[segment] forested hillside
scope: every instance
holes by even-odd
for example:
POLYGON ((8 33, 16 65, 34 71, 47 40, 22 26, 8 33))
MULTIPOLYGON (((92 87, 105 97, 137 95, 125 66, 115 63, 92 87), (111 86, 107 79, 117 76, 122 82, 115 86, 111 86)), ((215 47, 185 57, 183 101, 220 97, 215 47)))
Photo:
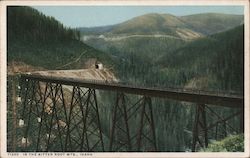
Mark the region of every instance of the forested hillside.
MULTIPOLYGON (((233 29, 243 23, 244 16, 240 15, 236 15, 212 13, 205 13, 178 17, 167 14, 148 14, 137 17, 119 24, 105 27, 89 28, 84 42, 95 48, 106 52, 110 54, 118 60, 117 70, 120 78, 129 81, 143 84, 173 86, 172 85, 190 88, 217 90, 230 90, 241 91, 243 88, 243 42, 243 26, 233 29), (179 34, 180 29, 184 30, 189 29, 201 35, 200 37, 190 38, 188 40, 179 34), (144 34, 148 36, 130 36, 130 34, 144 34), (160 36, 158 37, 151 34, 166 34, 170 36, 160 36), (209 35, 218 32, 222 32, 215 35, 209 35)), ((80 29, 82 32, 82 38, 85 38, 84 30, 80 29)))
POLYGON ((16 7, 12 6, 7 9, 8 17, 8 58, 8 64, 12 61, 16 61, 23 62, 30 65, 42 67, 48 69, 72 69, 81 68, 86 60, 87 59, 92 57, 100 60, 106 64, 111 64, 112 60, 104 52, 98 51, 86 45, 79 41, 80 37, 79 31, 64 27, 62 24, 52 17, 46 16, 34 9, 30 7, 16 7), (66 66, 63 66, 71 61, 73 63, 66 66))
POLYGON ((167 53, 158 61, 158 65, 162 65, 162 69, 184 69, 185 74, 183 76, 187 82, 191 79, 195 77, 196 80, 207 78, 206 82, 203 82, 202 87, 195 87, 200 89, 208 88, 222 90, 228 90, 241 91, 243 90, 244 56, 244 27, 243 25, 228 31, 203 38, 192 42, 183 47, 179 48, 178 50, 167 53))
POLYGON ((101 39, 94 39, 86 41, 87 43, 96 48, 104 51, 112 55, 119 62, 116 69, 119 74, 118 76, 124 80, 143 84, 172 86, 174 85, 189 88, 217 90, 243 91, 243 66, 244 44, 243 36, 244 32, 244 28, 243 25, 227 31, 202 38, 192 41, 186 41, 181 39, 177 39, 165 37, 160 38, 148 37, 149 38, 140 37, 109 41, 101 39))
POLYGON ((100 39, 96 39, 94 38, 86 41, 86 44, 88 44, 93 47, 97 49, 102 50, 114 56, 119 60, 128 56, 132 54, 135 54, 143 60, 150 59, 151 61, 149 62, 153 63, 160 58, 165 54, 168 52, 171 52, 175 50, 184 44, 189 42, 184 40, 175 38, 167 37, 153 38, 155 37, 136 37, 132 38, 128 38, 119 40, 107 41, 109 40, 100 39))

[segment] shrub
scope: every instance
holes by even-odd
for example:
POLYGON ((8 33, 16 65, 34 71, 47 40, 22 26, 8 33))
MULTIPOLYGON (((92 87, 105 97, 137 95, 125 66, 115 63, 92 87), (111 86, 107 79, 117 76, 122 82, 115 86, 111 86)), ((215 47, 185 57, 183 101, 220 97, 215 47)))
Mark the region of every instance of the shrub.
POLYGON ((240 135, 233 135, 229 136, 224 139, 220 141, 217 141, 213 143, 209 144, 208 148, 207 148, 203 151, 210 152, 244 152, 244 135, 242 134, 238 134, 240 135))

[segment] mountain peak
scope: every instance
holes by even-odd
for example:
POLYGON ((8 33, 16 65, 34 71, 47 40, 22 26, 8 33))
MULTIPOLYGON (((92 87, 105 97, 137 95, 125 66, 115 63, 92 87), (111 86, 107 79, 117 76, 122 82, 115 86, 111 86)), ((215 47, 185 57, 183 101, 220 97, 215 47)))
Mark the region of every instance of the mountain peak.
POLYGON ((169 16, 176 17, 174 15, 167 13, 153 13, 155 12, 151 13, 144 14, 140 16, 137 17, 144 17, 142 16, 146 17, 150 17, 161 16, 169 16))
POLYGON ((170 14, 148 13, 150 14, 147 14, 136 17, 124 22, 117 25, 112 32, 112 33, 119 34, 129 33, 138 34, 153 34, 157 32, 157 33, 170 34, 170 35, 174 34, 173 28, 182 27, 186 26, 185 25, 179 18, 170 14))

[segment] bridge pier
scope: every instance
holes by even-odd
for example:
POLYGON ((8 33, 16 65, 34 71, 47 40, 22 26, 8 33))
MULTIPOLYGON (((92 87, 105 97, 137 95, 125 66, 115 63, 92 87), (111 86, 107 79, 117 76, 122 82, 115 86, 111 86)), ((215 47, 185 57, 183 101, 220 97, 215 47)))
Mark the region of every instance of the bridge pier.
POLYGON ((22 86, 22 106, 23 104, 22 114, 19 118, 19 122, 23 122, 20 128, 24 128, 24 131, 21 146, 25 151, 104 151, 104 146, 98 106, 95 89, 89 89, 86 91, 79 87, 75 86, 72 87, 71 97, 65 95, 68 89, 60 84, 52 83, 47 83, 25 79, 22 86))
POLYGON ((205 105, 203 104, 199 104, 196 106, 195 121, 194 119, 193 134, 193 138, 192 151, 194 152, 196 149, 197 142, 201 147, 207 147, 208 145, 208 134, 207 127, 206 116, 205 105), (201 131, 203 131, 203 136, 199 135, 201 134, 201 131), (201 138, 199 137, 203 137, 203 141, 201 138))
POLYGON ((146 142, 147 143, 149 144, 148 148, 150 149, 144 149, 144 150, 148 151, 157 151, 156 138, 154 121, 153 116, 152 106, 152 102, 150 97, 144 96, 143 98, 142 109, 140 119, 140 126, 138 134, 137 145, 137 151, 138 151, 142 150, 142 143, 144 146, 146 142), (147 137, 147 133, 149 134, 147 137))
POLYGON ((157 151, 156 142, 155 129, 153 117, 151 98, 144 96, 138 100, 135 104, 128 106, 125 101, 125 97, 124 93, 117 93, 116 103, 113 109, 111 130, 110 137, 110 146, 109 150, 112 151, 157 151), (135 125, 140 128, 136 131, 132 132, 130 127, 135 125), (142 144, 145 146, 147 143, 147 148, 142 148, 142 144))
POLYGON ((243 108, 237 112, 234 113, 229 116, 225 117, 222 117, 211 108, 206 105, 202 104, 198 104, 196 107, 196 111, 195 116, 193 128, 193 134, 192 151, 195 152, 197 148, 197 144, 198 145, 203 148, 206 148, 208 145, 208 134, 210 134, 209 136, 214 139, 217 140, 227 137, 228 133, 227 131, 231 131, 231 133, 244 133, 244 120, 243 118, 244 114, 244 110, 243 108), (238 116, 240 121, 239 128, 240 131, 237 130, 229 124, 229 120, 237 116, 238 116), (210 116, 215 122, 213 122, 208 125, 206 116, 210 116), (212 131, 210 130, 214 128, 215 127, 214 137, 213 135, 212 137, 212 131), (219 133, 218 131, 220 126, 223 130, 219 133), (210 115, 206 115, 207 112, 210 115))
MULTIPOLYGON (((84 125, 84 130, 83 132, 86 138, 86 146, 88 150, 87 151, 104 151, 104 145, 102 133, 102 129, 100 121, 99 106, 98 108, 96 92, 94 89, 89 89, 88 92, 88 97, 86 101, 87 103, 85 110, 84 125), (89 139, 96 140, 96 142, 91 144, 91 143, 87 141, 89 139), (99 143, 99 149, 98 146, 97 146, 99 143), (95 129, 92 129, 93 128, 95 129)), ((84 107, 82 107, 83 112, 84 111, 84 107)), ((85 151, 87 150, 83 150, 85 151)))
POLYGON ((117 92, 116 103, 113 110, 112 119, 112 125, 110 135, 110 142, 109 149, 110 151, 123 150, 120 148, 123 148, 127 151, 131 151, 132 149, 130 133, 128 120, 127 107, 125 101, 125 97, 124 93, 118 93, 117 92))

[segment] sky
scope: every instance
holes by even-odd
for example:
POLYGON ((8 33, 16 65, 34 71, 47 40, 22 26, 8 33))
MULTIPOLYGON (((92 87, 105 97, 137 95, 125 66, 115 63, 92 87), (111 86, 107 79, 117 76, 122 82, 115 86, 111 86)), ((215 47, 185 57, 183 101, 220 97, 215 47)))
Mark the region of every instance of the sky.
POLYGON ((55 17, 59 21, 68 27, 74 28, 79 27, 89 27, 110 25, 120 23, 130 19, 137 16, 143 15, 149 13, 166 13, 178 16, 182 16, 187 15, 203 13, 214 13, 237 14, 244 14, 244 6, 31 6, 38 10, 46 15, 55 17))

